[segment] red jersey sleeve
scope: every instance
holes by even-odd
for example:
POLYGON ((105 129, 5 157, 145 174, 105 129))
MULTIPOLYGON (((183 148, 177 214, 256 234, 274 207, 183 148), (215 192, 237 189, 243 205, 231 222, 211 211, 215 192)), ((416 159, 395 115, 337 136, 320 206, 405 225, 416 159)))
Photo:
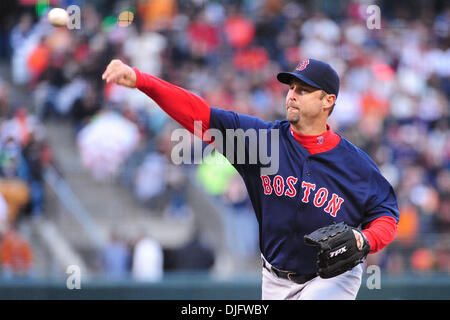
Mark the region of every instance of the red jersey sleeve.
POLYGON ((186 90, 149 74, 141 72, 136 68, 133 68, 136 74, 136 88, 138 89, 154 100, 167 114, 181 125, 192 133, 202 138, 205 131, 209 129, 210 125, 210 115, 211 111, 207 102, 202 98, 186 90), (201 121, 201 137, 199 128, 194 129, 194 121, 201 121))
POLYGON ((385 247, 394 240, 396 234, 397 228, 397 224, 395 219, 391 217, 386 216, 382 216, 368 223, 362 231, 368 241, 370 245, 370 253, 375 253, 379 251, 385 247))

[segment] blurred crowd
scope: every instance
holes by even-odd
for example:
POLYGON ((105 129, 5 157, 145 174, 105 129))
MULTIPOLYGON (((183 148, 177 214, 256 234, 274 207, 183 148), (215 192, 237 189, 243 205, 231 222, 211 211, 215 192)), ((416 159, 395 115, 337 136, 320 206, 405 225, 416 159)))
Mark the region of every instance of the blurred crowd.
POLYGON ((45 127, 41 121, 28 110, 28 106, 12 102, 12 85, 6 80, 0 78, 0 274, 6 277, 17 276, 29 276, 33 271, 34 256, 32 246, 28 239, 20 232, 18 227, 25 217, 35 221, 42 217, 45 210, 44 172, 46 167, 51 164, 52 160, 51 150, 47 141, 45 127))
POLYGON ((62 1, 62 4, 78 4, 81 8, 81 29, 53 28, 32 8, 17 17, 6 36, 11 48, 3 55, 11 62, 12 73, 11 84, 3 80, 0 85, 1 128, 0 173, 6 179, 15 178, 26 183, 31 214, 38 214, 43 211, 42 168, 50 160, 41 123, 53 118, 71 118, 83 163, 97 181, 116 175, 142 204, 182 219, 192 216, 186 200, 186 179, 194 174, 200 184, 224 209, 227 245, 236 249, 243 259, 258 254, 256 221, 242 182, 235 170, 227 166, 201 165, 176 166, 170 161, 172 129, 179 127, 142 93, 102 82, 101 75, 112 58, 118 58, 131 65, 189 90, 205 98, 211 106, 257 116, 267 120, 285 119, 284 104, 286 89, 275 77, 280 70, 290 70, 304 57, 321 59, 331 64, 340 74, 341 86, 336 106, 329 122, 333 130, 368 152, 395 189, 400 207, 400 221, 397 237, 393 244, 378 254, 369 256, 369 264, 375 263, 388 272, 419 271, 450 271, 450 148, 449 125, 450 77, 450 7, 443 1, 418 2, 419 10, 409 2, 374 1, 381 9, 381 29, 369 29, 367 25, 369 1, 314 1, 246 0, 209 1, 197 0, 155 0, 151 1, 62 1), (9 86, 27 88, 33 99, 33 105, 10 108, 3 101, 9 86), (128 9, 135 14, 130 26, 119 26, 115 17, 128 9))

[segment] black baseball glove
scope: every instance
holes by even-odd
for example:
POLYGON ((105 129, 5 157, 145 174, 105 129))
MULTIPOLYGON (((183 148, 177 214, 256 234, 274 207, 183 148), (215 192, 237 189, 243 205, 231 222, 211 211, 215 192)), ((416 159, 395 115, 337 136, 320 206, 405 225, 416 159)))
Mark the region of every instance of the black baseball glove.
POLYGON ((304 236, 304 240, 306 244, 311 245, 318 246, 319 250, 317 263, 318 269, 318 275, 322 278, 331 278, 350 270, 364 260, 370 250, 370 246, 364 235, 359 231, 342 222, 335 224, 320 228, 309 234, 304 236), (353 230, 355 230, 360 233, 363 240, 362 248, 358 250, 357 242, 353 230))

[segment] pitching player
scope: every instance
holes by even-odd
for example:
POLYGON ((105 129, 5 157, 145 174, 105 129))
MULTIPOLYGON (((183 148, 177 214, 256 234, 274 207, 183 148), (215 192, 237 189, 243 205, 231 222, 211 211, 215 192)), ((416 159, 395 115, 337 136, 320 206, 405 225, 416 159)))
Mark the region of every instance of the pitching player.
POLYGON ((226 136, 226 129, 267 129, 269 133, 279 130, 279 170, 275 175, 261 175, 261 164, 233 164, 244 180, 259 224, 260 249, 262 256, 262 299, 355 299, 361 284, 364 257, 369 253, 375 253, 382 249, 394 239, 399 218, 398 206, 393 189, 367 154, 333 131, 326 121, 333 110, 339 91, 339 78, 335 70, 327 63, 312 59, 303 59, 292 72, 282 72, 277 75, 278 80, 288 85, 286 100, 286 121, 266 122, 258 118, 212 107, 203 99, 186 90, 131 67, 118 60, 111 61, 102 77, 106 81, 141 90, 151 98, 170 116, 194 134, 194 121, 202 121, 201 136, 209 128, 219 129, 226 136))

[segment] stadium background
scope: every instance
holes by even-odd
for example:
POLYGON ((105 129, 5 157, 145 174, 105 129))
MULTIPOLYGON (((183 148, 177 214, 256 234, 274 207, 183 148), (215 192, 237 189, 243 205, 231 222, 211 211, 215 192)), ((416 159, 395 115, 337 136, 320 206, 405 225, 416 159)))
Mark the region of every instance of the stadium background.
POLYGON ((103 83, 100 77, 108 62, 114 57, 201 95, 213 106, 258 116, 267 120, 283 119, 285 87, 276 81, 276 72, 293 68, 303 56, 322 59, 333 65, 341 76, 341 92, 330 121, 333 129, 369 153, 396 190, 400 208, 400 223, 396 240, 382 252, 369 256, 368 264, 381 268, 381 290, 368 290, 364 276, 359 299, 448 299, 450 295, 450 173, 449 105, 450 95, 450 7, 446 1, 319 1, 257 0, 42 1, 2 1, 0 7, 0 248, 0 298, 213 299, 260 299, 260 268, 256 223, 243 183, 231 166, 208 164, 173 165, 171 132, 179 126, 142 93, 103 83), (54 28, 45 20, 48 6, 67 8, 70 4, 81 7, 80 29, 54 28), (367 28, 367 6, 375 3, 381 10, 381 29, 367 28), (81 275, 81 290, 70 290, 66 287, 78 269, 81 275))

